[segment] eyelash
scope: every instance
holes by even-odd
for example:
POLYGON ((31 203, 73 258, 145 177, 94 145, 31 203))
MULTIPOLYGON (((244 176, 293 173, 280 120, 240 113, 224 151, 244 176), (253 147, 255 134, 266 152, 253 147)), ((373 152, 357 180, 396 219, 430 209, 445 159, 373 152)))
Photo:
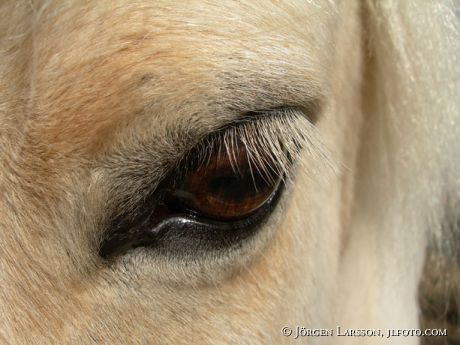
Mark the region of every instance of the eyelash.
POLYGON ((263 112, 259 115, 252 115, 255 119, 249 117, 241 120, 237 123, 225 127, 213 133, 204 139, 184 156, 175 167, 174 172, 180 179, 180 173, 185 171, 182 168, 197 164, 205 165, 208 159, 212 154, 215 147, 224 148, 235 172, 238 170, 238 164, 234 158, 237 154, 235 142, 240 140, 245 144, 246 150, 249 154, 248 159, 254 168, 263 173, 267 179, 272 180, 279 178, 285 179, 290 177, 292 164, 298 160, 301 150, 309 144, 318 143, 307 150, 311 153, 315 152, 319 155, 323 155, 324 151, 316 136, 313 125, 303 117, 297 108, 285 108, 263 112))

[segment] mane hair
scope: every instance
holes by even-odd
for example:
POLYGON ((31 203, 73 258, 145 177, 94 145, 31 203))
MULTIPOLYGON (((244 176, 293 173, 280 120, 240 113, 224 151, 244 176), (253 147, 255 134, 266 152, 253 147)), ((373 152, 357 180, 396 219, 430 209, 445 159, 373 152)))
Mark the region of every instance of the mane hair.
MULTIPOLYGON (((363 143, 360 155, 358 180, 359 184, 355 213, 358 225, 363 225, 362 215, 377 234, 389 264, 401 267, 398 274, 419 275, 422 279, 419 296, 422 308, 422 322, 426 326, 440 320, 440 324, 450 328, 450 335, 460 340, 458 311, 460 303, 459 237, 460 165, 459 154, 460 120, 459 116, 460 102, 459 19, 458 14, 459 4, 453 1, 434 1, 421 4, 417 1, 373 1, 367 0, 363 9, 364 29, 366 37, 367 68, 364 89, 364 114, 363 143), (425 267, 422 272, 424 256, 420 246, 427 247, 427 258, 425 267), (397 251, 404 254, 395 259, 390 256, 397 251), (418 271, 414 273, 414 261, 418 263, 418 271)), ((383 279, 400 279, 400 277, 387 277, 383 279)))

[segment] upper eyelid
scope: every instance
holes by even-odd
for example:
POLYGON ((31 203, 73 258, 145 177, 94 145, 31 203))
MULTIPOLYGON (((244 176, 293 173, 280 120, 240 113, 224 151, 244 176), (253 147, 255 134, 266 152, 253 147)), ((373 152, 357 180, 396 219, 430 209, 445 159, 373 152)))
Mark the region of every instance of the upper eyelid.
MULTIPOLYGON (((169 175, 181 168, 182 165, 186 165, 190 157, 194 154, 196 154, 197 148, 210 146, 212 144, 209 141, 210 138, 218 138, 220 134, 222 134, 233 129, 239 128, 249 124, 258 122, 262 124, 268 124, 269 120, 273 122, 272 126, 276 126, 276 122, 271 120, 277 117, 281 117, 286 115, 295 113, 297 114, 301 114, 311 123, 317 119, 317 117, 314 113, 318 108, 315 102, 315 106, 310 108, 306 111, 304 107, 294 106, 289 106, 279 107, 248 112, 239 118, 228 122, 212 132, 202 136, 192 145, 190 149, 177 158, 176 157, 175 161, 170 167, 165 175, 169 175)), ((207 154, 207 152, 202 152, 203 156, 207 154)))
MULTIPOLYGON (((147 164, 152 160, 159 162, 164 173, 169 170, 186 155, 190 147, 196 146, 200 142, 214 133, 227 130, 228 128, 241 125, 245 123, 262 120, 267 120, 273 116, 277 116, 286 110, 297 111, 305 116, 311 123, 315 123, 320 108, 318 100, 314 100, 303 106, 293 105, 279 106, 271 108, 248 111, 238 116, 222 120, 218 126, 214 126, 210 129, 201 130, 192 126, 188 129, 186 125, 175 124, 165 130, 169 134, 162 135, 164 140, 160 138, 160 145, 155 137, 152 141, 143 139, 129 147, 122 147, 99 159, 97 165, 105 171, 119 171, 126 174, 130 174, 129 169, 118 169, 122 166, 127 167, 145 163, 147 164), (163 146, 180 146, 188 149, 171 150, 163 146), (166 154, 162 154, 163 151, 169 152, 169 156, 165 159, 166 154), (157 149, 162 152, 154 152, 157 149), (178 151, 173 154, 172 151, 178 151), (152 152, 152 156, 148 155, 152 152)), ((202 126, 198 123, 198 127, 202 126)))
MULTIPOLYGON (((286 115, 286 113, 294 113, 302 114, 310 123, 314 124, 317 122, 320 111, 322 102, 318 99, 312 99, 306 106, 290 105, 279 106, 266 109, 263 109, 248 111, 238 118, 230 120, 222 125, 217 129, 212 132, 205 134, 197 140, 194 146, 203 141, 207 137, 218 134, 219 132, 223 132, 229 129, 249 123, 259 121, 268 121, 274 118, 273 117, 286 115)), ((177 160, 180 162, 189 152, 182 154, 182 158, 177 160)))

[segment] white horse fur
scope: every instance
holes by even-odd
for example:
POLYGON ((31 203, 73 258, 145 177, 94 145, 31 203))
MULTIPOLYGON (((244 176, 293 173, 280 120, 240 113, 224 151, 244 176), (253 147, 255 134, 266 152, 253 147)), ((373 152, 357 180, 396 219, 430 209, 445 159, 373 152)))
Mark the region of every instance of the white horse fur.
MULTIPOLYGON (((282 327, 377 329, 420 329, 419 282, 436 272, 423 269, 428 249, 457 271, 442 276, 460 287, 453 233, 460 211, 460 81, 458 4, 449 1, 389 0, 259 0, 231 1, 113 0, 109 1, 1 0, 0 11, 0 344, 278 344, 287 343, 326 344, 419 344, 421 337, 306 337, 295 339, 281 335, 282 327), (126 209, 138 201, 133 191, 158 184, 163 176, 164 166, 205 135, 243 113, 285 106, 313 109, 315 120, 310 123, 296 114, 248 127, 242 135, 256 162, 269 149, 280 159, 266 163, 287 176, 285 192, 273 214, 258 234, 235 252, 184 261, 157 255, 146 247, 131 251, 109 266, 98 256, 97 247, 115 200, 124 197, 126 209), (290 167, 285 148, 299 162, 290 167)), ((231 155, 232 132, 225 141, 231 155)))

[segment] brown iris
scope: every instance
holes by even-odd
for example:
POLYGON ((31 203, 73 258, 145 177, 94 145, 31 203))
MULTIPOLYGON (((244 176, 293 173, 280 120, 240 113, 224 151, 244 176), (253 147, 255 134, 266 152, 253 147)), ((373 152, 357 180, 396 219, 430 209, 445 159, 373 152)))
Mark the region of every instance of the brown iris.
POLYGON ((215 144, 211 154, 203 162, 188 170, 181 182, 177 184, 171 195, 174 200, 178 201, 189 210, 208 218, 219 220, 237 220, 251 215, 267 202, 279 185, 279 179, 274 179, 261 168, 252 162, 245 146, 240 140, 236 140, 229 153, 221 144, 215 144))

